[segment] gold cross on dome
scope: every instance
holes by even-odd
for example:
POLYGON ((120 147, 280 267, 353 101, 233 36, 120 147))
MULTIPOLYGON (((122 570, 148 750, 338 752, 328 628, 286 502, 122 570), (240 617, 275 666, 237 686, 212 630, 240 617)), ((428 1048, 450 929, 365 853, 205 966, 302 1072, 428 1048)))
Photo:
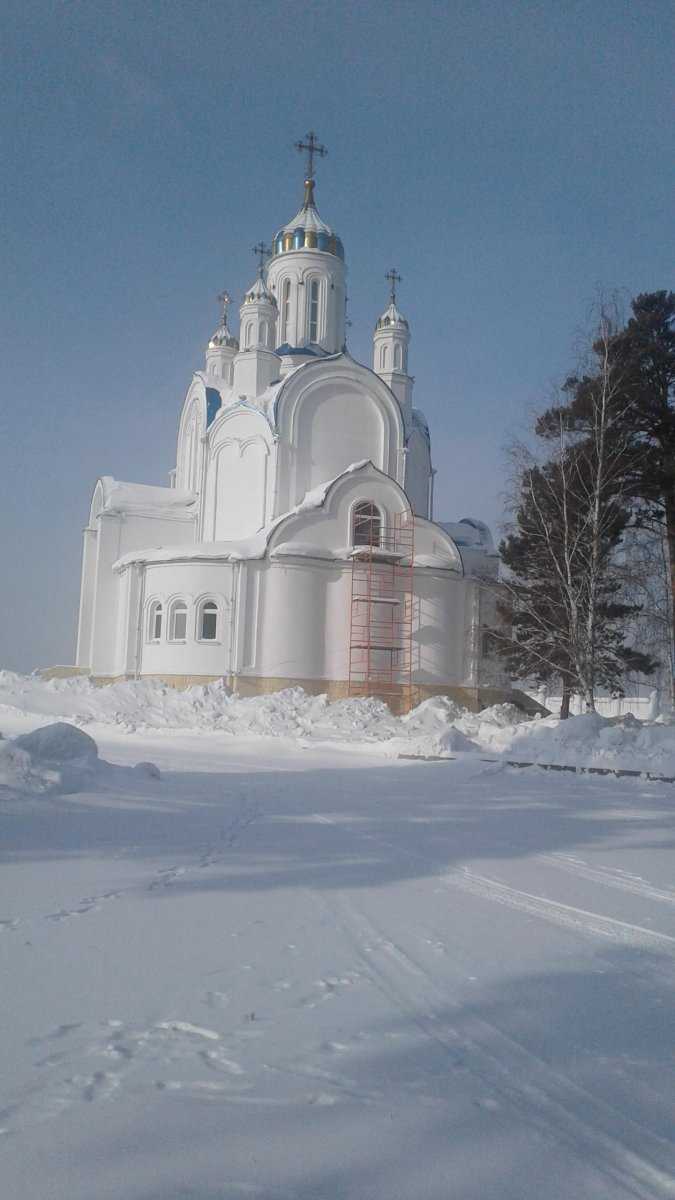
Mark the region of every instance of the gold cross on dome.
POLYGON ((223 323, 227 324, 227 313, 228 307, 231 302, 231 298, 228 292, 225 290, 219 294, 217 298, 222 306, 222 313, 223 323))
POLYGON ((314 180, 314 156, 324 157, 328 154, 326 147, 318 143, 314 131, 310 131, 306 136, 307 142, 299 141, 294 144, 298 152, 307 152, 307 163, 306 180, 314 180))
POLYGON ((390 289, 391 303, 395 305, 396 301, 396 285, 402 281, 402 278, 395 268, 393 268, 385 274, 385 278, 390 284, 390 289))
POLYGON ((263 276, 264 264, 266 258, 270 256, 272 252, 270 248, 266 246, 262 240, 252 248, 252 252, 259 258, 258 271, 260 278, 263 276))

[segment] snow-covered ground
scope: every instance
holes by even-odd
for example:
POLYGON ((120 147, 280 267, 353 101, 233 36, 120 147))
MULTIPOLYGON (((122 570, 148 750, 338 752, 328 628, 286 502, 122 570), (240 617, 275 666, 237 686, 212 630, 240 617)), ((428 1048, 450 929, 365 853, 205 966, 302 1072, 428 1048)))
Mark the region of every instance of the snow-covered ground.
POLYGON ((0 1181, 8 1200, 557 1200, 674 1198, 675 788, 662 782, 513 770, 503 760, 533 755, 654 770, 675 763, 672 726, 598 722, 523 722, 503 706, 477 718, 436 701, 402 721, 369 701, 332 705, 297 693, 237 702, 215 687, 177 694, 147 683, 95 689, 82 680, 48 683, 0 674, 0 957, 0 1181), (453 753, 450 761, 414 761, 397 754, 453 753))

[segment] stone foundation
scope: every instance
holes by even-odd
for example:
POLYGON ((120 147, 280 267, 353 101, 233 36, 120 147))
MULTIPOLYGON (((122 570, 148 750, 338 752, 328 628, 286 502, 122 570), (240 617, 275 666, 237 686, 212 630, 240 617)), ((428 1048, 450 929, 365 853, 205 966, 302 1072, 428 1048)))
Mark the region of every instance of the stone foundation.
MULTIPOLYGON (((501 687, 417 683, 410 686, 398 685, 384 693, 361 693, 379 697, 397 714, 404 714, 424 700, 437 696, 446 696, 470 711, 477 712, 494 704, 511 703, 529 715, 549 715, 547 710, 520 690, 501 687)), ((349 694, 348 680, 325 680, 279 677, 192 675, 142 675, 142 679, 154 679, 174 688, 183 689, 193 686, 203 686, 221 679, 234 692, 243 698, 271 694, 287 688, 299 687, 311 695, 326 694, 331 701, 348 698, 349 694)), ((83 668, 52 667, 39 672, 44 679, 88 674, 83 668)), ((102 686, 132 677, 128 676, 91 676, 92 683, 102 686)))

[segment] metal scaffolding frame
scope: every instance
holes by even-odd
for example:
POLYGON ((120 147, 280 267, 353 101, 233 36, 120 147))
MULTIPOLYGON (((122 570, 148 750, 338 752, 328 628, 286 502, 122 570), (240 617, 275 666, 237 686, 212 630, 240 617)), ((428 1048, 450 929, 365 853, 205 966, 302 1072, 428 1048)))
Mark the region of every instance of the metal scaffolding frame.
POLYGON ((366 544, 355 545, 351 552, 352 566, 349 658, 349 696, 377 696, 386 701, 395 712, 407 712, 413 704, 413 633, 415 606, 414 587, 414 516, 409 508, 395 515, 393 522, 384 526, 378 513, 372 516, 370 532, 362 519, 360 535, 366 544))

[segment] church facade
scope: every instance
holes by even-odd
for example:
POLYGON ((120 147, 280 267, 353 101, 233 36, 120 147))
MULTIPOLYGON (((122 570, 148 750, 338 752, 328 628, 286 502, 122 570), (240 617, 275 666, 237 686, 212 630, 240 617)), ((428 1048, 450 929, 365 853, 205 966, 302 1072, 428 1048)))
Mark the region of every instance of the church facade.
POLYGON ((229 330, 226 294, 220 322, 207 346, 204 365, 192 378, 179 419, 176 466, 166 487, 126 483, 104 476, 96 483, 84 542, 77 652, 77 669, 98 679, 154 677, 179 686, 222 679, 245 696, 296 684, 332 696, 379 694, 401 710, 429 694, 447 693, 474 704, 503 695, 504 684, 488 651, 498 561, 488 529, 476 520, 434 521, 431 445, 427 421, 413 402, 413 380, 409 372, 410 329, 396 302, 396 272, 390 273, 391 299, 374 328, 372 367, 354 361, 345 346, 346 266, 341 238, 320 217, 314 197, 314 136, 309 134, 309 160, 302 207, 275 235, 267 262, 261 245, 259 271, 241 306, 238 338, 229 330))

